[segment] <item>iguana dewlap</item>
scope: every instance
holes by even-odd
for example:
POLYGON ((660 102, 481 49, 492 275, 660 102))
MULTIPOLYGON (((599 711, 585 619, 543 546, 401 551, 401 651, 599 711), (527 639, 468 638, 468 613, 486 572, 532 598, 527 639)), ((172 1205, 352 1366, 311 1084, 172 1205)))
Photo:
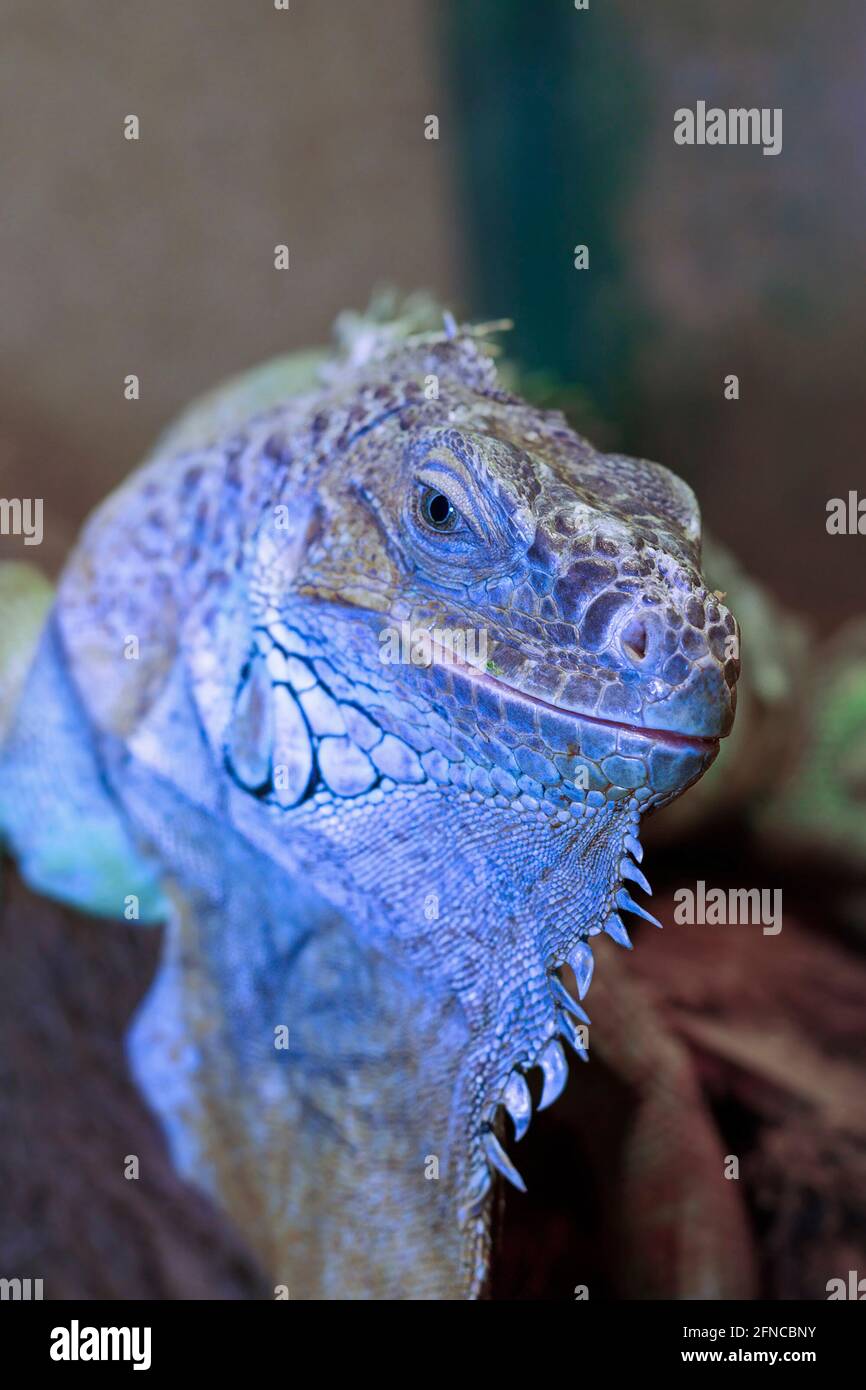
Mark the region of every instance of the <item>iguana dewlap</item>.
POLYGON ((690 488, 658 464, 597 452, 556 413, 541 412, 502 390, 478 336, 449 330, 406 337, 373 330, 353 353, 322 365, 313 386, 240 420, 237 399, 212 439, 213 411, 183 427, 91 519, 65 572, 0 760, 0 823, 27 876, 44 889, 109 913, 158 920, 171 904, 164 962, 130 1038, 134 1072, 165 1125, 177 1163, 225 1206, 291 1297, 467 1297, 484 1289, 492 1181, 498 1172, 521 1185, 510 1153, 532 1115, 526 1072, 542 1068, 541 1108, 553 1102, 567 1079, 563 1040, 585 1056, 584 1014, 556 973, 568 962, 582 999, 593 974, 592 937, 603 931, 628 945, 622 914, 639 913, 639 817, 677 796, 707 769, 733 720, 738 663, 735 619, 701 580, 699 511, 690 488))

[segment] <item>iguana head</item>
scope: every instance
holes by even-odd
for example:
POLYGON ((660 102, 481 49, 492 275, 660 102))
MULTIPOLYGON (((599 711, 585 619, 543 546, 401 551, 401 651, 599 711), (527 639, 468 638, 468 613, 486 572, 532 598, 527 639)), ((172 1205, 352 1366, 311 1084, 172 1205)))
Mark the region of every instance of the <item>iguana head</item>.
MULTIPOLYGON (((419 360, 406 351, 370 392, 380 410, 367 412, 327 467, 311 470, 305 490, 284 508, 292 518, 281 541, 269 515, 260 538, 255 585, 272 613, 287 605, 299 633, 328 644, 327 659, 354 691, 361 711, 387 698, 407 702, 388 731, 414 748, 411 733, 434 717, 468 734, 481 766, 471 785, 491 797, 552 797, 561 804, 635 801, 641 811, 656 808, 681 792, 707 768, 733 721, 739 660, 735 619, 699 575, 700 517, 692 489, 660 464, 597 452, 555 413, 539 412, 493 388, 477 361, 476 380, 466 381, 466 349, 448 342, 419 360), (419 400, 418 385, 438 366, 436 400, 419 400)), ((383 772, 372 758, 357 777, 376 780, 383 772)))
POLYGON ((418 426, 390 440, 389 460, 361 458, 340 491, 325 498, 319 524, 332 539, 303 576, 301 594, 326 593, 339 609, 341 594, 350 596, 342 621, 355 625, 366 607, 369 664, 411 664, 422 670, 405 684, 465 723, 468 711, 473 737, 491 752, 491 768, 528 776, 545 789, 598 790, 606 800, 635 795, 643 810, 676 796, 705 769, 733 721, 738 663, 733 615, 704 586, 698 569, 700 522, 695 497, 684 483, 658 464, 598 453, 554 418, 541 417, 518 405, 485 414, 479 406, 466 426, 418 426), (503 738, 518 760, 496 752, 503 738), (582 766, 590 777, 586 787, 573 776, 582 766))

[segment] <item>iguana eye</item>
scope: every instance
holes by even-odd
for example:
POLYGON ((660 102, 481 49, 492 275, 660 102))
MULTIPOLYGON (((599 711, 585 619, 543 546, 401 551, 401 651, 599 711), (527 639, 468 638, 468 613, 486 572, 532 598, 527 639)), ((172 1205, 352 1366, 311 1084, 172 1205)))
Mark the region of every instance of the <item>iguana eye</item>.
POLYGON ((448 532, 454 530, 459 520, 459 514, 445 494, 435 488, 427 487, 422 494, 420 502, 421 516, 428 526, 438 532, 448 532))

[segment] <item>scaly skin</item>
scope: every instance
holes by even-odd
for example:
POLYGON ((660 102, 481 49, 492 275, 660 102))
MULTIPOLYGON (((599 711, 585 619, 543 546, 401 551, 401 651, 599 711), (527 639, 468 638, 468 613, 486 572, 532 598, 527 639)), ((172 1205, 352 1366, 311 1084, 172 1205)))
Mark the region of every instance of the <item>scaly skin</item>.
MULTIPOLYGON (((520 1137, 531 1110, 523 1073, 541 1064, 546 1106, 565 1084, 564 1037, 583 1055, 579 1010, 555 973, 569 961, 584 994, 592 971, 591 938, 603 930, 627 945, 621 912, 637 911, 640 816, 670 801, 706 771, 732 724, 738 668, 736 622, 700 579, 698 509, 689 487, 657 464, 598 453, 555 413, 538 411, 498 388, 494 365, 471 330, 398 338, 382 333, 323 373, 323 383, 202 447, 166 447, 99 509, 69 564, 2 759, 1 822, 26 871, 44 838, 69 831, 68 801, 103 821, 147 890, 156 872, 173 907, 164 963, 130 1039, 134 1070, 166 1126, 178 1164, 222 1202, 292 1297, 474 1297, 483 1291, 489 1254, 491 1179, 497 1169, 521 1183, 503 1147, 505 1106, 520 1137), (406 623, 418 630, 484 632, 488 650, 480 665, 454 657, 447 634, 426 651, 427 664, 382 662, 382 633, 406 623), (289 1028, 289 1048, 274 1046, 280 1026, 289 1028), (450 530, 434 525, 444 505, 450 530)), ((160 915, 156 897, 141 916, 160 915)))

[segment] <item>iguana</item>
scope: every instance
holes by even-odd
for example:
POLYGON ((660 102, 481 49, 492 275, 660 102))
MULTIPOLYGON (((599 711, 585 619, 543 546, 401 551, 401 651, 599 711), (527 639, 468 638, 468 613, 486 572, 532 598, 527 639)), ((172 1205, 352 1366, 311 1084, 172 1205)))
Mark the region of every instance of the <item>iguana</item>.
POLYGON ((485 333, 446 319, 444 329, 344 320, 341 352, 274 364, 196 407, 89 521, 63 575, 0 753, 0 826, 27 879, 42 890, 113 916, 169 922, 164 961, 129 1037, 133 1071, 164 1124, 178 1167, 214 1194, 292 1298, 474 1298, 485 1292, 495 1178, 523 1185, 508 1149, 526 1132, 533 1106, 526 1073, 541 1069, 540 1109, 559 1095, 568 1075, 563 1041, 585 1060, 593 938, 603 932, 628 947, 625 913, 656 921, 631 894, 650 889, 641 869, 640 817, 674 799, 708 769, 733 721, 739 667, 737 622, 701 577, 699 508, 689 486, 659 464, 598 452, 556 412, 537 410, 501 385, 485 333), (409 633, 409 660, 382 660, 392 636, 409 633))

